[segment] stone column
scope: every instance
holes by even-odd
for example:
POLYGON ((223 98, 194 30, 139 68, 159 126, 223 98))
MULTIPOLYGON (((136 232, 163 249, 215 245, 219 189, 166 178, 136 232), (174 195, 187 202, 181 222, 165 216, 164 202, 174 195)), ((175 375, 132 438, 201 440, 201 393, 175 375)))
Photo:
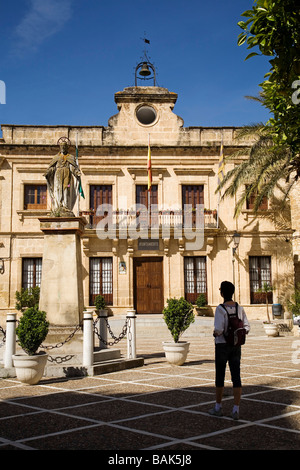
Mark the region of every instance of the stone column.
POLYGON ((48 335, 44 343, 48 345, 57 345, 57 343, 64 343, 59 348, 51 350, 51 354, 82 354, 82 334, 83 312, 83 291, 82 268, 80 236, 84 233, 85 219, 78 217, 44 217, 39 219, 41 229, 44 234, 44 242, 42 272, 39 309, 46 312, 50 326, 48 335), (76 334, 70 342, 65 340, 72 334, 76 329, 76 334), (77 329, 78 325, 82 327, 77 329))
POLYGON ((40 297, 40 309, 47 313, 47 318, 50 324, 66 326, 72 325, 76 325, 82 322, 83 316, 83 291, 80 237, 84 230, 85 222, 83 218, 47 217, 40 219, 40 227, 44 235, 44 243, 41 286, 40 297))

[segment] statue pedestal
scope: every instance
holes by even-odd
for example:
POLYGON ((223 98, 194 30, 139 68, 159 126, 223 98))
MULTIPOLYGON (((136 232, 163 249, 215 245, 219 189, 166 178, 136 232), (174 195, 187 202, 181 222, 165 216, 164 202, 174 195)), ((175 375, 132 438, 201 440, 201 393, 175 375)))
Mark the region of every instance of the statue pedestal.
POLYGON ((63 327, 76 326, 82 323, 83 317, 83 293, 82 270, 80 238, 84 231, 84 227, 86 223, 84 219, 80 217, 44 217, 39 219, 41 231, 44 233, 44 246, 39 308, 47 313, 47 319, 51 325, 59 326, 63 327))
POLYGON ((83 232, 86 221, 80 217, 39 217, 41 231, 44 233, 44 243, 42 273, 39 308, 46 312, 50 325, 48 335, 44 342, 46 349, 52 361, 47 363, 45 370, 46 376, 61 376, 86 375, 86 371, 82 371, 83 329, 83 291, 82 272, 81 249, 80 238, 83 232))

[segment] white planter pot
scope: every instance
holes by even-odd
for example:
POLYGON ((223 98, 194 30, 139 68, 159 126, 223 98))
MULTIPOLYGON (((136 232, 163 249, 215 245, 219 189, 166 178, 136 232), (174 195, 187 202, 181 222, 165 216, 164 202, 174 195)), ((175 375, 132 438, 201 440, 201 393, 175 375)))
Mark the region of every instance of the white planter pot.
POLYGON ((25 354, 19 354, 13 355, 13 362, 16 372, 17 379, 24 383, 31 385, 37 384, 39 382, 43 375, 48 356, 45 352, 41 352, 32 356, 25 354))
POLYGON ((187 357, 189 350, 189 348, 190 342, 180 341, 178 343, 172 342, 163 342, 163 349, 164 349, 167 361, 173 365, 182 365, 185 361, 187 357))
POLYGON ((271 337, 278 336, 278 326, 276 324, 272 323, 264 323, 264 328, 267 335, 268 336, 273 336, 271 337))

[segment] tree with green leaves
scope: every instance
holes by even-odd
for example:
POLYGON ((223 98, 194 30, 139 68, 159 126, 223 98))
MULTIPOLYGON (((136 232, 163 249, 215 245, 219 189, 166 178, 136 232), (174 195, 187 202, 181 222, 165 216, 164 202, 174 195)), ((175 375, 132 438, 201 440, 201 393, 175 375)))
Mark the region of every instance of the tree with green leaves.
POLYGON ((249 54, 245 60, 261 54, 269 57, 270 70, 265 76, 265 80, 260 84, 263 105, 271 112, 272 116, 268 122, 272 129, 272 136, 277 146, 288 146, 291 153, 291 164, 300 176, 299 150, 300 142, 300 102, 297 91, 300 87, 300 12, 298 0, 256 0, 252 9, 245 11, 241 16, 247 19, 238 23, 243 31, 238 38, 238 46, 246 43, 249 49, 258 48, 258 52, 254 51, 249 54))
POLYGON ((246 126, 239 131, 237 138, 251 137, 253 143, 247 150, 249 158, 245 159, 245 148, 226 158, 235 161, 235 167, 227 173, 218 190, 227 186, 223 196, 235 196, 240 188, 245 187, 236 203, 235 216, 239 214, 246 200, 254 196, 254 211, 257 211, 264 197, 272 197, 277 187, 284 203, 289 195, 291 189, 300 176, 300 98, 298 104, 298 87, 300 96, 300 14, 296 0, 256 0, 251 10, 246 11, 241 15, 246 19, 237 23, 243 31, 238 38, 238 45, 247 44, 248 49, 258 48, 247 56, 246 60, 258 55, 269 56, 270 70, 265 74, 265 79, 260 85, 261 89, 259 97, 254 98, 269 110, 272 116, 267 123, 246 126))
POLYGON ((257 213, 265 197, 270 201, 276 201, 276 210, 279 211, 286 207, 286 201, 295 182, 295 178, 290 178, 290 150, 286 147, 275 148, 271 129, 262 123, 258 124, 246 126, 238 130, 236 139, 242 141, 249 138, 254 143, 246 148, 243 147, 226 158, 227 163, 234 160, 235 164, 231 170, 227 171, 221 184, 220 189, 226 187, 223 193, 223 198, 228 196, 232 197, 239 194, 236 202, 234 216, 237 217, 245 206, 246 201, 249 201, 252 195, 254 201, 253 212, 257 213))

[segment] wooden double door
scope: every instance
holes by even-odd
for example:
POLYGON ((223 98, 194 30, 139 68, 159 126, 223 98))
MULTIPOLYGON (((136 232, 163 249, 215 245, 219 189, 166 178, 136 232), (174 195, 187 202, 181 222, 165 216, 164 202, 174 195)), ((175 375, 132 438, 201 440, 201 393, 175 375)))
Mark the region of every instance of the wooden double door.
POLYGON ((163 259, 160 257, 151 257, 147 258, 134 258, 134 299, 136 312, 139 314, 146 314, 161 313, 164 307, 163 288, 163 259))

